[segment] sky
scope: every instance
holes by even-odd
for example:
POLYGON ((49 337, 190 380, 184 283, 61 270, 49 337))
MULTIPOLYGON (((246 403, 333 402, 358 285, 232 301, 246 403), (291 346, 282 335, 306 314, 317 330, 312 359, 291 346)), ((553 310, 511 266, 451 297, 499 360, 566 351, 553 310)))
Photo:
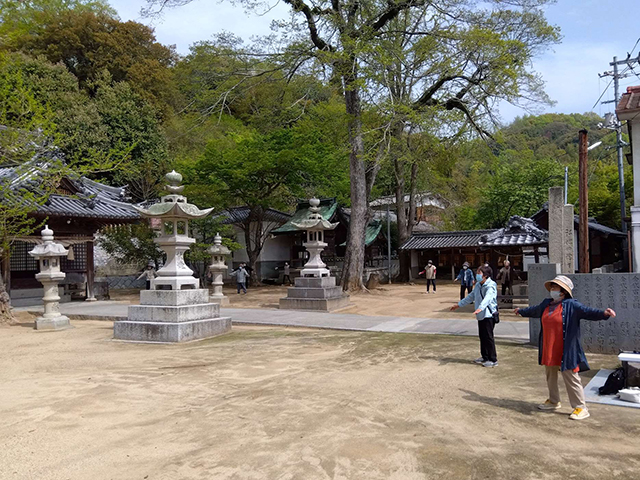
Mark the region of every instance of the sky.
MULTIPOLYGON (((558 0, 556 4, 546 7, 546 15, 549 23, 560 27, 563 37, 562 43, 554 46, 534 60, 533 68, 541 74, 546 83, 546 91, 556 103, 553 107, 542 108, 543 112, 580 113, 594 111, 602 115, 614 109, 613 104, 593 106, 612 78, 599 78, 598 74, 611 69, 609 65, 615 55, 620 60, 625 58, 640 36, 640 26, 637 21, 638 11, 638 0, 558 0)), ((261 15, 253 13, 247 14, 242 7, 227 1, 205 0, 194 0, 188 5, 167 10, 161 18, 148 19, 140 16, 140 9, 147 4, 145 0, 110 0, 110 4, 117 10, 122 20, 134 20, 154 26, 158 41, 164 44, 175 45, 180 54, 188 53, 190 45, 197 41, 210 39, 213 34, 224 31, 233 33, 242 38, 247 39, 254 35, 264 35, 270 33, 270 22, 282 18, 287 18, 290 9, 279 0, 272 0, 273 8, 261 15)), ((500 115, 505 123, 528 112, 507 104, 500 104, 500 115)), ((640 85, 640 77, 630 72, 630 77, 621 80, 621 94, 628 85, 640 85)), ((601 99, 613 100, 613 84, 601 99)), ((634 52, 634 56, 639 55, 640 43, 634 52)), ((640 65, 634 69, 640 76, 640 65)))

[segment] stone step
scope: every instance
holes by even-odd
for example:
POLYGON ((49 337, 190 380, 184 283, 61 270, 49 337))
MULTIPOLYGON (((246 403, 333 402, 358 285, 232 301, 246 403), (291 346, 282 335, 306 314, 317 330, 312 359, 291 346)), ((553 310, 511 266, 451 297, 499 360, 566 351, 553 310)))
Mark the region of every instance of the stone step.
POLYGON ((220 317, 220 305, 215 303, 202 303, 204 304, 174 306, 160 305, 132 305, 128 307, 128 320, 132 321, 153 322, 160 322, 175 323, 220 317))
POLYGON ((296 287, 315 288, 330 288, 336 286, 336 277, 295 277, 294 282, 296 287))
POLYGON ((126 320, 114 322, 114 339, 123 341, 149 343, 179 343, 193 341, 211 337, 226 333, 231 329, 231 317, 218 317, 178 323, 158 322, 141 322, 126 320))
POLYGON ((337 287, 318 288, 292 287, 287 289, 287 298, 334 298, 342 296, 342 291, 341 287, 337 287))
POLYGON ((140 304, 145 305, 178 306, 209 303, 209 289, 185 289, 183 290, 144 290, 140 292, 140 304))
POLYGON ((350 305, 350 297, 344 294, 340 297, 328 298, 281 298, 279 302, 279 307, 282 309, 319 311, 331 311, 343 308, 350 305))

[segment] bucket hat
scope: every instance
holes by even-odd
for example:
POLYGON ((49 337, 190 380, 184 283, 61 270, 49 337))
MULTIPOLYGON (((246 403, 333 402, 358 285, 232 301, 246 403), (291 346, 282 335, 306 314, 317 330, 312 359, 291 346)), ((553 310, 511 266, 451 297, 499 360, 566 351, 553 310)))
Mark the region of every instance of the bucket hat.
POLYGON ((549 292, 552 284, 558 285, 566 291, 569 295, 569 297, 573 298, 572 291, 574 287, 573 282, 567 277, 563 275, 558 275, 552 280, 545 282, 545 287, 549 292))

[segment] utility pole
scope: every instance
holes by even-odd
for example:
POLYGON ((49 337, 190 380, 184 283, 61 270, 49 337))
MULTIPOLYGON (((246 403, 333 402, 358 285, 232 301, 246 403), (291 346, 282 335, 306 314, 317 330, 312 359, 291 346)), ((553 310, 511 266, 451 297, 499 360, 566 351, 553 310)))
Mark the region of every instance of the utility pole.
POLYGON ((589 254, 589 239, 588 216, 588 131, 583 129, 579 131, 579 269, 580 273, 589 273, 590 269, 589 254))
MULTIPOLYGON (((626 144, 622 139, 622 126, 620 122, 616 121, 615 129, 616 131, 616 139, 617 159, 619 179, 620 209, 621 215, 621 222, 622 232, 627 233, 626 212, 625 184, 624 182, 624 161, 623 148, 626 144)), ((613 71, 604 72, 599 77, 612 76, 614 85, 614 100, 605 101, 601 104, 614 103, 616 107, 620 100, 619 89, 619 80, 630 75, 619 72, 618 67, 624 65, 631 67, 635 64, 640 62, 640 55, 635 58, 628 58, 619 62, 614 55, 613 60, 609 65, 613 67, 613 71)))

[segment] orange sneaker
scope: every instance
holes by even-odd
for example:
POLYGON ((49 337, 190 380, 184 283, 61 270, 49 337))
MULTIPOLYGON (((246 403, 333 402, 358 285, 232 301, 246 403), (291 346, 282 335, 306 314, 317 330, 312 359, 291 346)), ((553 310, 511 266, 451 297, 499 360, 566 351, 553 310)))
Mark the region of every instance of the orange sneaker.
POLYGON ((588 418, 590 415, 588 411, 588 410, 581 408, 575 408, 569 418, 573 420, 582 420, 588 418))

